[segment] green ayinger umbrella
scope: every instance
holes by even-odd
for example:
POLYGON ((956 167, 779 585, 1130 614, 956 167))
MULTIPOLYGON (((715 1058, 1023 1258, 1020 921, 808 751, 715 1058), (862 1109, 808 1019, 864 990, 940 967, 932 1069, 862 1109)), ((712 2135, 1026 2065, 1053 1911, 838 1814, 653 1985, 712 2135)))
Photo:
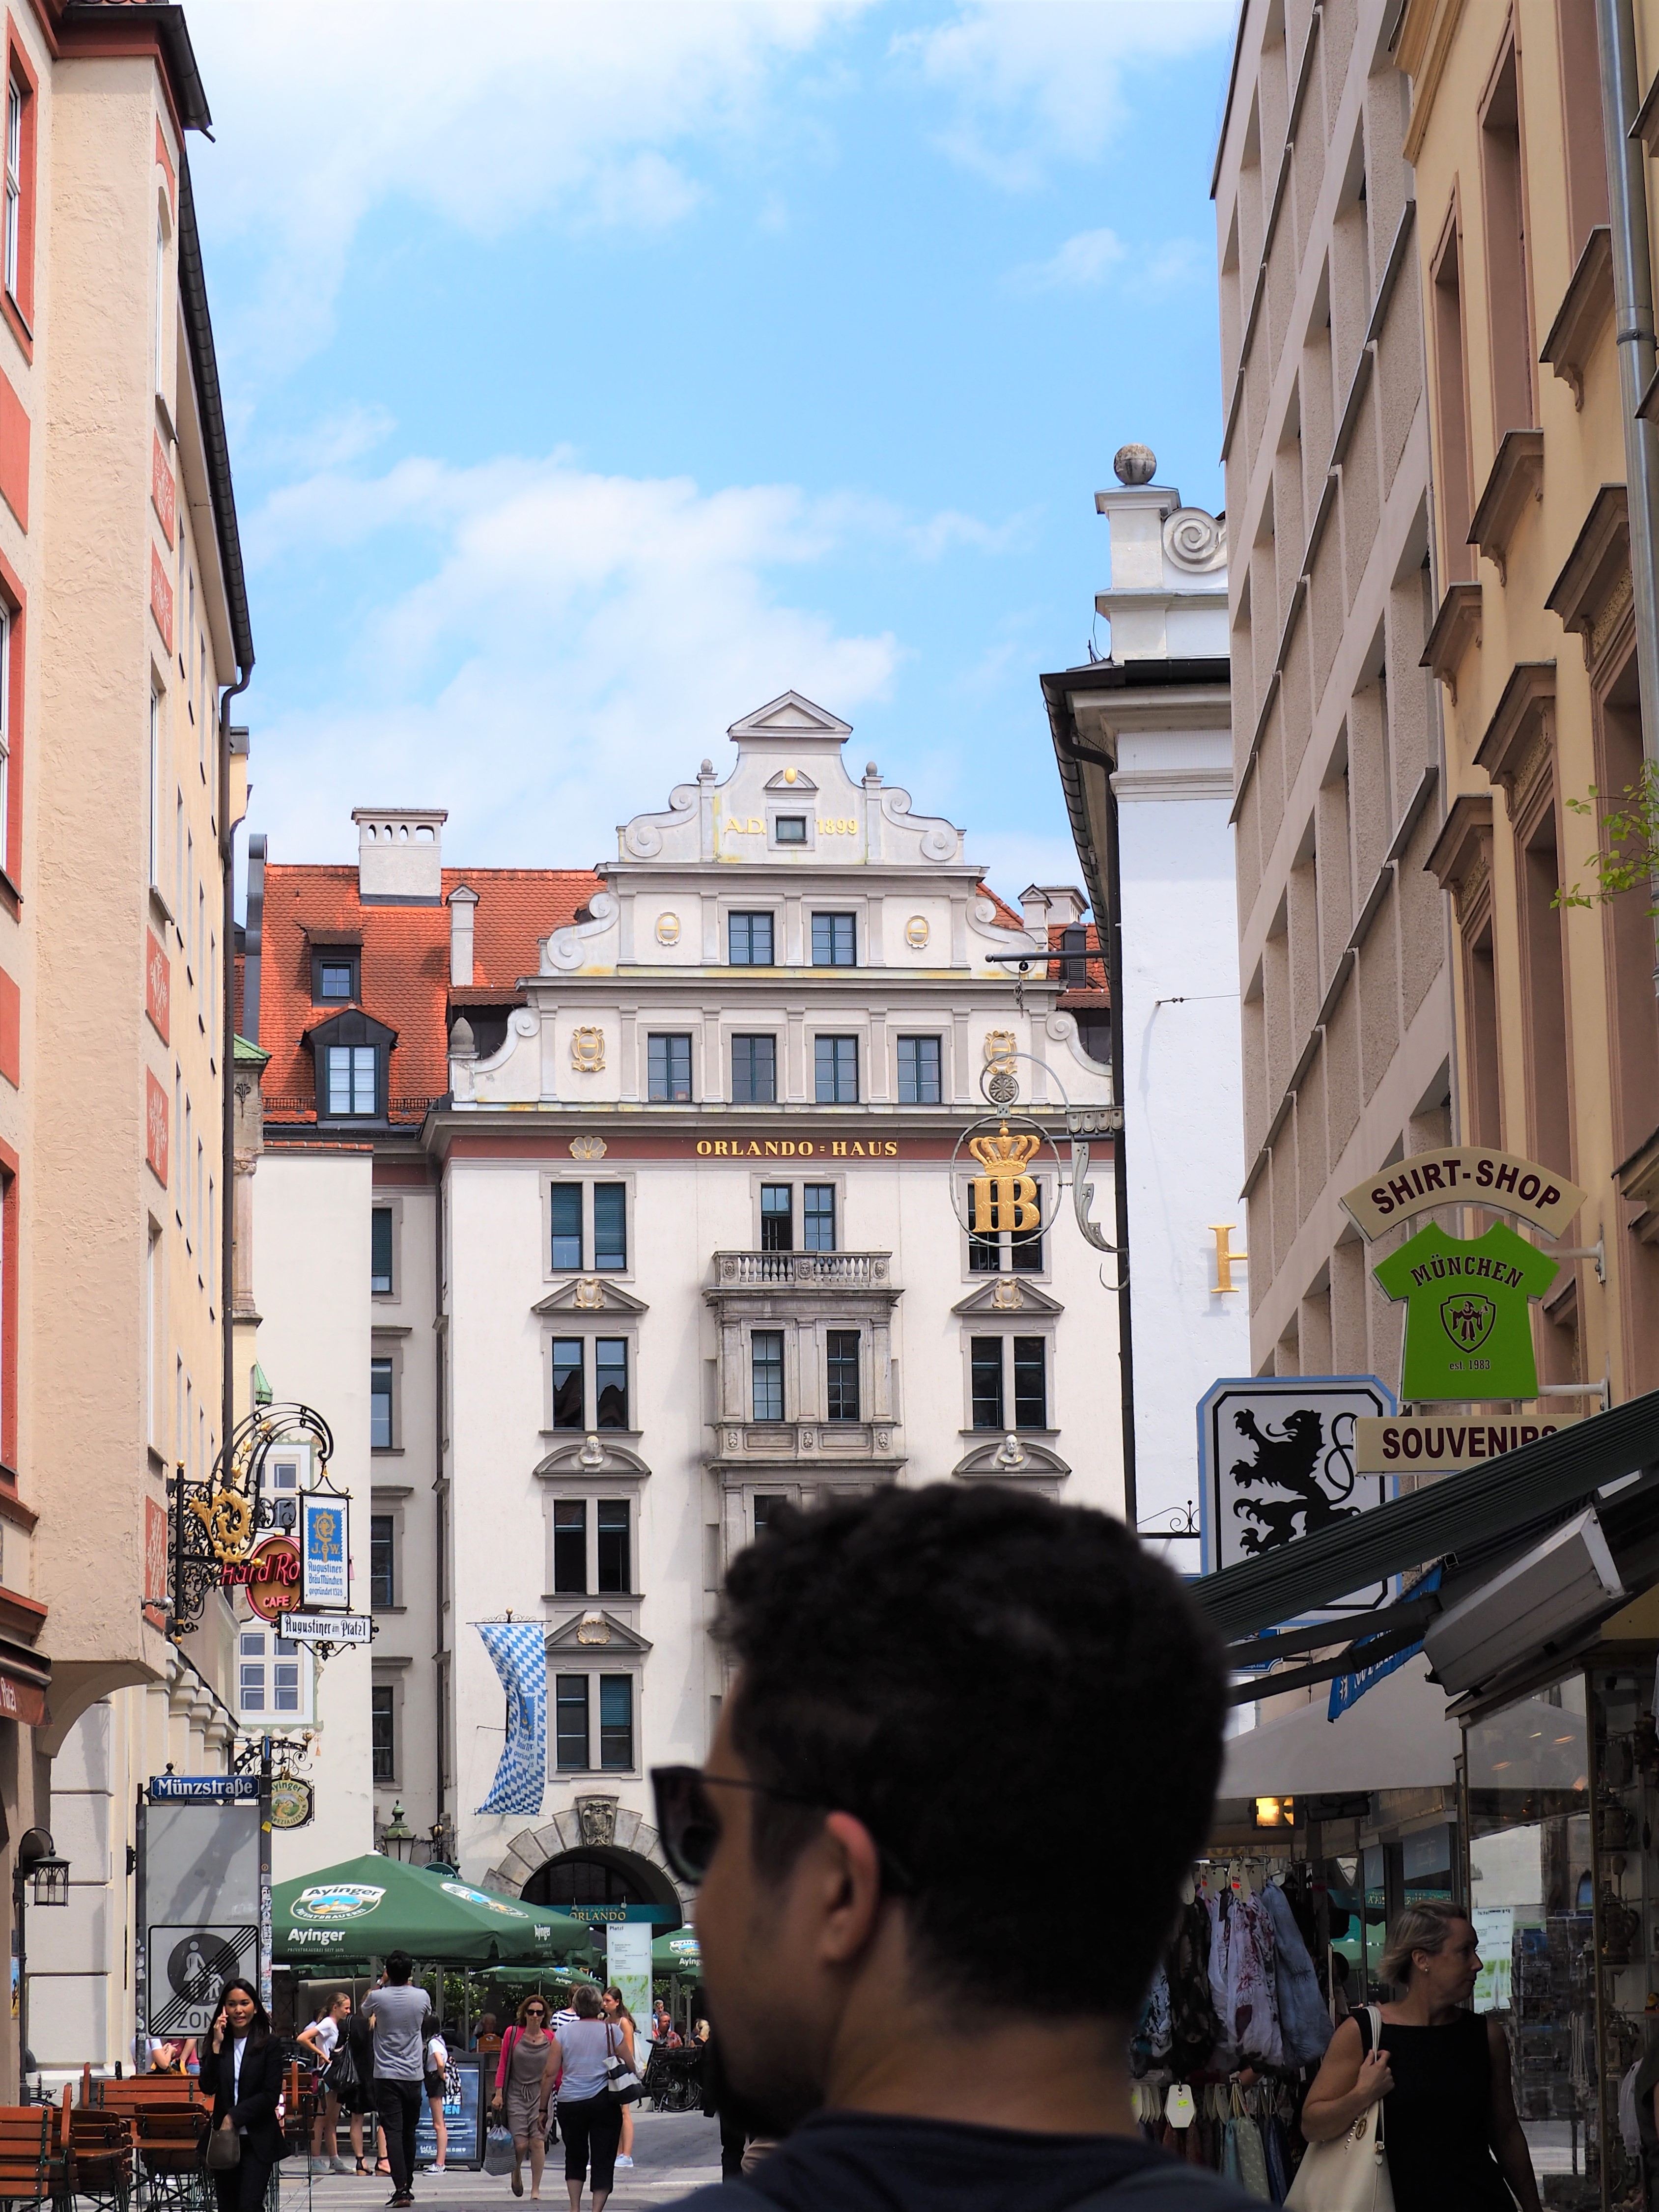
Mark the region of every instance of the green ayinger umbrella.
POLYGON ((657 1937, 651 1945, 653 1972, 673 1972, 694 1976, 700 1972, 700 1947, 695 1930, 687 1926, 657 1937))
POLYGON ((273 1887, 272 1956, 283 1963, 326 1966, 379 1957, 400 1948, 417 1960, 478 1965, 550 1961, 590 1948, 586 1928, 564 1915, 483 1890, 372 1853, 273 1887))

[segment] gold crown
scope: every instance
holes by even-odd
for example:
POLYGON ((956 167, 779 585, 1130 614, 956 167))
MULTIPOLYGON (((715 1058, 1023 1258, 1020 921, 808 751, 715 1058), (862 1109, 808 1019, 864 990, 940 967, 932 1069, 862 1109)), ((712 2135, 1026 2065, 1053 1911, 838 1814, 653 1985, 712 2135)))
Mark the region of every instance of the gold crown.
POLYGON ((1039 1134, 1028 1133, 1011 1137, 1005 1121, 996 1137, 970 1139, 968 1147, 988 1176, 1001 1176, 1022 1173, 1043 1141, 1039 1134))

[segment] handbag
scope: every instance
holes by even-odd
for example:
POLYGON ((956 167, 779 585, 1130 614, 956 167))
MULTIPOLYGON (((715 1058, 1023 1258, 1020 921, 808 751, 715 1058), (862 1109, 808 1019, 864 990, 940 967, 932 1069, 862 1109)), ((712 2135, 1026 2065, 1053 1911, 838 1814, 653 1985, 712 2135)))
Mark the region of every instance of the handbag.
POLYGON ((359 2085, 360 2078, 355 2058, 346 2039, 342 2036, 321 2076, 321 2085, 325 2090, 337 2094, 356 2089, 359 2085))
POLYGON ((611 2031, 606 2027, 607 2056, 605 2069, 608 2092, 617 2103, 625 2105, 635 2100, 641 2095, 642 2085, 639 2077, 617 2051, 611 2040, 611 2031))
POLYGON ((492 2126, 487 2133, 483 2166, 486 2173, 500 2176, 511 2172, 514 2161, 514 2150, 511 2132, 503 2126, 492 2126))
MULTIPOLYGON (((1340 2139, 1310 2143, 1284 2202, 1291 2212, 1395 2212, 1395 2200, 1387 2162, 1382 2105, 1381 2099, 1357 2118, 1340 2139)), ((1379 2008, 1368 2005, 1372 2050, 1380 2047, 1381 2015, 1379 2008)))
POLYGON ((209 2172, 223 2172, 236 2168, 240 2165, 240 2137, 228 2115, 226 2119, 210 2132, 206 2150, 205 2165, 209 2172))

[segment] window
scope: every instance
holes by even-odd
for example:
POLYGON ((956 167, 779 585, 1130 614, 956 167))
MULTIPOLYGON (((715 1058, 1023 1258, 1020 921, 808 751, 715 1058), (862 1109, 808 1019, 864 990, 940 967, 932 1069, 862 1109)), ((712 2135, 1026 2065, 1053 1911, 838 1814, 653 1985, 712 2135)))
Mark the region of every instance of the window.
POLYGON ((327 1111, 330 1117, 370 1117, 377 1113, 379 1090, 379 1056, 376 1046, 337 1044, 326 1047, 327 1091, 327 1111))
MULTIPOLYGON (((968 1241, 968 1267, 969 1273, 1000 1273, 1006 1267, 1016 1272, 1041 1273, 1044 1264, 1044 1241, 1042 1219, 1044 1200, 1043 1185, 1038 1181, 1034 1196, 1024 1202, 1038 1215, 1038 1226, 1017 1231, 1005 1229, 981 1232, 969 1228, 968 1241)), ((973 1217, 971 1196, 967 1205, 967 1218, 971 1224, 973 1217)))
POLYGON ((370 1359, 370 1442, 373 1449, 390 1449, 393 1443, 392 1424, 392 1359, 378 1358, 370 1359))
POLYGON ((827 1386, 826 1395, 826 1415, 830 1421, 857 1421, 860 1418, 860 1334, 859 1331, 830 1330, 826 1333, 827 1386))
POLYGON ((653 1102, 685 1103, 691 1101, 691 1036, 688 1034, 653 1035, 648 1037, 648 1099, 653 1102))
POLYGON ((371 1211, 371 1288, 373 1293, 389 1294, 392 1289, 393 1217, 391 1207, 374 1206, 371 1211))
POLYGON ((1512 37, 1481 112, 1481 175, 1495 434, 1499 438, 1511 428, 1533 426, 1534 404, 1531 365, 1534 348, 1528 325, 1528 255, 1520 137, 1520 99, 1516 50, 1512 37))
POLYGON ((395 1516, 378 1514, 370 1516, 370 1601, 372 1610, 390 1607, 396 1604, 394 1562, 395 1550, 395 1516))
POLYGON ((1079 1008, 1067 1009, 1072 1012, 1076 1026, 1079 1048, 1087 1057, 1103 1066, 1110 1066, 1112 1054, 1112 1015, 1109 1008, 1079 1008))
POLYGON ((858 1039, 854 1036, 818 1036, 814 1040, 816 1103, 858 1103, 858 1039))
POLYGON ((595 1340, 596 1427, 625 1430, 629 1429, 628 1381, 628 1346, 626 1339, 599 1338, 595 1340))
POLYGON ((630 1770, 634 1765, 632 1677, 623 1674, 599 1677, 600 1762, 602 1769, 630 1770))
POLYGON ((1060 946, 1062 956, 1060 964, 1060 980, 1065 988, 1080 988, 1087 987, 1087 926, 1083 924, 1065 925, 1061 932, 1060 946))
POLYGON ((582 1187, 579 1184, 554 1184, 550 1190, 551 1242, 550 1264, 554 1270, 580 1272, 582 1266, 582 1187))
POLYGON ((4 179, 3 274, 5 291, 15 301, 18 291, 22 194, 21 188, 21 149, 24 94, 15 77, 8 77, 4 179))
POLYGON ((239 1705, 243 1716, 262 1717, 301 1716, 306 1709, 302 1664, 305 1654, 300 1645, 270 1630, 245 1626, 239 1634, 239 1705))
POLYGON ((152 686, 149 696, 149 878, 151 885, 159 885, 159 870, 161 767, 160 696, 152 686))
POLYGON ((813 913, 811 921, 813 966, 856 966, 856 933, 854 915, 848 913, 813 913))
POLYGON ((599 1499, 596 1507, 596 1540, 597 1589, 600 1594, 627 1593, 632 1589, 629 1506, 626 1499, 599 1499))
POLYGON ((1004 1428, 1002 1338, 999 1337, 976 1337, 970 1340, 970 1382, 972 1427, 1001 1431, 1004 1428))
POLYGON ((970 1273, 997 1273, 1001 1272, 1001 1241, 999 1236, 981 1234, 969 1230, 968 1262, 970 1273))
POLYGON ((972 1337, 969 1346, 971 1419, 974 1429, 1006 1429, 1005 1344, 1012 1348, 1014 1428, 1023 1430, 1045 1430, 1048 1426, 1046 1377, 1046 1340, 1041 1336, 972 1337))
MULTIPOLYGON (((9 706, 12 616, 9 609, 0 602, 0 866, 9 865, 9 766, 11 743, 9 706)), ((150 881, 155 884, 159 866, 160 811, 159 763, 152 756, 150 836, 150 881)))
POLYGON ((757 1422, 774 1422, 784 1419, 783 1355, 783 1332, 757 1330, 751 1333, 751 1417, 757 1422))
POLYGON ((1441 473, 1440 496, 1446 579, 1468 580, 1475 575, 1475 550, 1466 543, 1472 516, 1472 503, 1461 264, 1461 245, 1455 207, 1432 269, 1433 388, 1443 463, 1441 473))
POLYGON ((586 1769, 589 1762, 588 1693, 586 1675, 562 1675, 556 1677, 555 1709, 556 1759, 559 1769, 586 1769))
POLYGON ((357 963, 354 957, 339 952, 319 956, 314 963, 313 1000, 318 1003, 349 1003, 357 997, 356 972, 357 963))
POLYGON ((1046 1382, 1046 1345, 1042 1336, 1012 1338, 1015 1421, 1016 1429, 1047 1429, 1048 1425, 1046 1382))
POLYGON ((372 1781, 389 1784, 396 1779, 394 1737, 395 1722, 395 1686, 390 1683, 374 1683, 371 1687, 371 1721, 372 1781))
POLYGON ((775 1037, 769 1035, 736 1035, 732 1039, 732 1103, 775 1103, 776 1100, 776 1059, 775 1037))
POLYGON ((902 1036, 898 1039, 898 1103, 902 1104, 937 1104, 941 1103, 941 1043, 938 1036, 902 1036))
POLYGON ((552 1425, 556 1429, 584 1429, 583 1377, 583 1341, 580 1339, 555 1340, 551 1346, 552 1386, 553 1397, 552 1425))
POLYGON ((793 1186, 788 1184, 763 1185, 761 1192, 761 1248, 763 1251, 790 1252, 793 1248, 793 1186))
POLYGON ((155 389, 159 395, 164 392, 164 356, 167 236, 163 221, 158 212, 155 239, 155 292, 154 342, 155 366, 155 389))
POLYGON ((1593 0, 1557 0, 1556 22, 1566 161, 1570 259, 1576 264, 1595 226, 1608 222, 1607 180, 1600 94, 1598 47, 1593 0))
POLYGON ((594 1267, 597 1272, 625 1271, 627 1264, 625 1186, 621 1184, 597 1184, 593 1186, 593 1219, 594 1267))
POLYGON ((587 1507, 585 1500, 558 1500, 554 1505, 554 1590, 558 1594, 586 1595, 587 1591, 587 1507))
POLYGON ((754 1534, 757 1539, 767 1532, 779 1512, 789 1501, 781 1494, 761 1493, 755 1496, 752 1504, 754 1534))
POLYGON ((803 1250, 829 1253, 836 1249, 836 1192, 834 1184, 807 1184, 803 1188, 803 1250))
POLYGON ((807 824, 805 816, 780 815, 775 817, 774 828, 775 840, 778 845, 805 845, 807 842, 807 824))
POLYGON ((774 915, 769 912, 732 912, 728 918, 728 963, 736 966, 769 966, 774 964, 774 915))
MULTIPOLYGON (((1012 1268, 1017 1272, 1041 1273, 1043 1266, 1043 1237, 1040 1225, 1037 1229, 1010 1233, 1008 1237, 1012 1268)), ((1042 1218, 1042 1188, 1039 1182, 1035 1197, 1028 1202, 1042 1218)))

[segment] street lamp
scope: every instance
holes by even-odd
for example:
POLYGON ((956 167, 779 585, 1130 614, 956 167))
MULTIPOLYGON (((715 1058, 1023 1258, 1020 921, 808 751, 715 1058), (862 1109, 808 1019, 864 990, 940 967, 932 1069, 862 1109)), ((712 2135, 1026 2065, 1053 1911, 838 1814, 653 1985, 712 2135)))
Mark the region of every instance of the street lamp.
POLYGON ((401 1803, 394 1802, 391 1820, 381 1832, 380 1846, 383 1852, 401 1863, 407 1863, 416 1838, 413 1831, 408 1826, 401 1803))
POLYGON ((20 2072, 20 2094, 24 2102, 27 2097, 27 1997, 26 1929, 26 1884, 32 1881, 34 1903, 43 1905, 67 1906, 69 1863, 58 1854, 50 1831, 33 1826, 20 1839, 14 1861, 13 1898, 18 1983, 20 2072))

